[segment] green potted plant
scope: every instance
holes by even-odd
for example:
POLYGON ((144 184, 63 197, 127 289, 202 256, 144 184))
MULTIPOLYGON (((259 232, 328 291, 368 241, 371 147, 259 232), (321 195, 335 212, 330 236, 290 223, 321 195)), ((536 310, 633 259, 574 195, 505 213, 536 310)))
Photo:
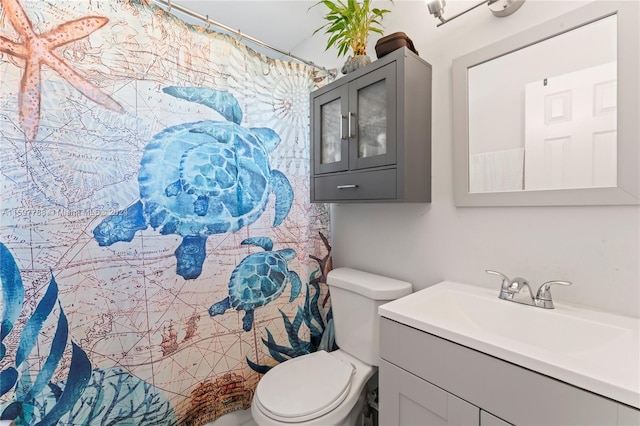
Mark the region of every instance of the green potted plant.
POLYGON ((368 39, 371 32, 382 34, 381 21, 386 13, 391 11, 387 9, 371 8, 372 0, 321 0, 312 7, 322 4, 326 6, 327 12, 323 17, 327 22, 322 26, 314 31, 314 35, 324 29, 324 33, 329 36, 325 51, 334 46, 338 49, 338 56, 345 56, 350 50, 353 56, 348 59, 341 71, 345 74, 371 62, 366 53, 368 39))

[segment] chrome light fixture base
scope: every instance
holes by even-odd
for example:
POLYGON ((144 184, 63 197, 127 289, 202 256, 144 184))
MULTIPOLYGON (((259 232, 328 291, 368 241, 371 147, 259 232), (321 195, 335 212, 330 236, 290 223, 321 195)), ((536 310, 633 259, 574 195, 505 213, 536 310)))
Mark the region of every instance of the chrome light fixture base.
POLYGON ((493 1, 489 1, 488 6, 492 13, 497 17, 505 17, 510 15, 517 11, 521 7, 525 0, 497 0, 493 1))
POLYGON ((427 0, 426 2, 430 14, 439 20, 438 27, 486 3, 495 17, 505 17, 510 15, 517 11, 521 7, 525 0, 484 0, 455 15, 448 19, 443 17, 446 0, 427 0))

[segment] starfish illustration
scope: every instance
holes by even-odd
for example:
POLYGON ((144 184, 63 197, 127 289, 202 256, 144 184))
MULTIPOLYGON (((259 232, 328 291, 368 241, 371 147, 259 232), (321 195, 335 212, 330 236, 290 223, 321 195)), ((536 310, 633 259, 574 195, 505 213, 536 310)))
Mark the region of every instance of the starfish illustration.
POLYGON ((33 141, 37 134, 40 118, 41 86, 41 65, 44 64, 54 70, 69 83, 89 99, 115 112, 123 112, 123 107, 111 97, 72 69, 64 59, 57 55, 54 49, 74 41, 84 38, 107 23, 108 18, 97 16, 90 16, 63 23, 45 34, 35 34, 32 24, 18 0, 0 0, 0 2, 6 13, 7 18, 19 35, 21 42, 13 41, 0 35, 0 51, 24 60, 25 66, 20 85, 19 104, 20 124, 29 141, 33 141))

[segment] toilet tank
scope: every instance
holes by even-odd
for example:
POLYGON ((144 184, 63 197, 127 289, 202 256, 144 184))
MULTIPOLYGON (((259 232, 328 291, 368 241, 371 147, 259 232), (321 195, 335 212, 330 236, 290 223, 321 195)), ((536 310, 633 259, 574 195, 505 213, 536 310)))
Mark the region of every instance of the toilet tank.
POLYGON ((328 272, 327 281, 330 291, 336 343, 344 351, 368 364, 377 366, 379 362, 379 325, 378 306, 411 293, 413 288, 410 283, 349 268, 338 268, 328 272))

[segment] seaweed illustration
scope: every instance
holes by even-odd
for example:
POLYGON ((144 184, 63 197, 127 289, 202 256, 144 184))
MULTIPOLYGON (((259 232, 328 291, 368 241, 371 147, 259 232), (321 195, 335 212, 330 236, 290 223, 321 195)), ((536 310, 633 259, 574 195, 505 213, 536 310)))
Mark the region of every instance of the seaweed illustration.
MULTIPOLYGON (((1 420, 14 420, 20 424, 30 424, 34 418, 42 425, 55 424, 75 404, 91 376, 91 365, 85 352, 71 340, 72 350, 70 369, 65 390, 49 385, 54 372, 61 360, 69 337, 67 319, 59 303, 59 313, 56 330, 51 345, 49 355, 32 383, 27 358, 37 343, 37 339, 46 319, 50 316, 58 300, 58 287, 53 275, 45 294, 38 304, 35 310, 23 328, 15 356, 15 366, 2 371, 3 395, 14 389, 14 400, 5 407, 0 415, 1 420), (37 412, 35 402, 36 398, 48 390, 55 393, 54 403, 46 413, 37 412), (5 385, 5 374, 8 380, 5 385)), ((21 311, 24 295, 24 289, 18 268, 13 257, 6 247, 0 243, 0 254, 1 258, 0 275, 2 279, 3 301, 2 342, 10 332, 21 311)), ((6 356, 6 349, 3 342, 2 357, 6 356)))
MULTIPOLYGON (((317 271, 311 274, 310 284, 306 284, 306 294, 304 306, 299 307, 292 322, 283 311, 279 310, 283 319, 289 342, 289 346, 280 345, 276 342, 268 328, 265 328, 267 339, 262 338, 263 344, 268 348, 270 356, 277 362, 282 362, 295 357, 321 350, 331 351, 337 349, 335 341, 331 307, 327 312, 325 321, 320 311, 318 303, 321 292, 319 283, 314 281, 317 271), (310 337, 308 341, 302 339, 298 336, 303 323, 309 330, 310 337), (312 296, 310 288, 315 289, 312 296)), ((250 368, 259 373, 264 374, 272 368, 272 366, 254 363, 247 357, 247 362, 250 368)))
MULTIPOLYGON (((2 321, 0 327, 0 361, 3 360, 6 354, 6 348, 4 341, 11 331, 20 314, 24 298, 24 290, 20 274, 16 264, 7 248, 0 242, 0 279, 2 287, 2 304, 3 308, 2 321)), ((10 366, 0 371, 0 397, 9 392, 16 385, 18 378, 18 372, 14 367, 10 366)))
POLYGON ((58 297, 58 285, 52 274, 50 282, 43 296, 21 330, 18 346, 12 354, 14 361, 13 367, 4 359, 8 352, 5 340, 13 330, 24 306, 24 288, 18 267, 12 255, 5 245, 0 242, 0 276, 2 284, 2 300, 3 304, 0 351, 0 360, 5 367, 0 372, 0 389, 4 402, 0 404, 0 420, 14 420, 17 425, 35 425, 39 426, 65 424, 113 425, 124 422, 131 423, 135 417, 137 425, 176 424, 175 414, 170 404, 154 387, 129 373, 118 369, 93 369, 85 351, 69 338, 69 323, 58 297), (38 339, 48 323, 56 320, 53 314, 57 304, 57 322, 46 360, 32 376, 28 359, 36 345, 44 345, 38 339), (62 360, 69 343, 72 348, 66 380, 55 383, 51 381, 62 360))

